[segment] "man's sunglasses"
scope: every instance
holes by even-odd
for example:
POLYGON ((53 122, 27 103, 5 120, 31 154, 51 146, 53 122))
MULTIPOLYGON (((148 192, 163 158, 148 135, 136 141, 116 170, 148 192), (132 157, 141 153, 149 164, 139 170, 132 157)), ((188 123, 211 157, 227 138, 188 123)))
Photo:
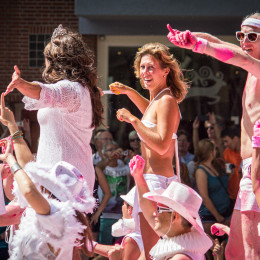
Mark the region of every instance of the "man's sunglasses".
POLYGON ((162 207, 157 205, 157 213, 160 214, 164 212, 174 212, 174 210, 170 208, 162 207))
POLYGON ((243 41, 246 36, 247 38, 250 42, 254 42, 258 39, 258 35, 260 35, 260 33, 254 32, 244 33, 240 31, 237 31, 236 33, 236 37, 238 41, 243 41))

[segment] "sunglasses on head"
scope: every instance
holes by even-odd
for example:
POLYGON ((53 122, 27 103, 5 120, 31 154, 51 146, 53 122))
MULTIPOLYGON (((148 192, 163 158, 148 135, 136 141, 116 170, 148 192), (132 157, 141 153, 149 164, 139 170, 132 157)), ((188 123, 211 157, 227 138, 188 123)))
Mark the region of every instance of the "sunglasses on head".
POLYGON ((246 36, 247 38, 250 42, 254 42, 258 39, 258 35, 260 35, 260 33, 254 32, 244 33, 240 31, 237 31, 236 33, 236 37, 238 41, 243 41, 246 36))
POLYGON ((174 212, 174 210, 170 208, 159 206, 157 204, 157 213, 160 214, 164 212, 174 212))
POLYGON ((139 141, 141 140, 138 138, 134 138, 132 139, 133 138, 129 139, 130 142, 139 141))

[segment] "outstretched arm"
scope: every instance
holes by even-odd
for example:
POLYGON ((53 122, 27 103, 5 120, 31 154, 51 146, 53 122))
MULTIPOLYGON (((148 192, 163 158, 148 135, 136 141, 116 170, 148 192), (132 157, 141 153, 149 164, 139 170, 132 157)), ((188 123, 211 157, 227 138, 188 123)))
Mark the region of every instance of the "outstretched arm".
POLYGON ((118 82, 115 82, 110 85, 110 87, 111 91, 115 94, 117 95, 122 94, 126 94, 130 99, 138 108, 142 114, 144 113, 149 103, 149 100, 148 100, 141 95, 135 90, 123 84, 118 82))
POLYGON ((14 89, 17 88, 17 90, 23 94, 24 95, 33 99, 39 99, 40 97, 41 88, 38 83, 28 82, 26 81, 21 78, 21 73, 18 67, 15 64, 14 68, 14 72, 12 76, 12 80, 10 84, 8 86, 6 90, 5 95, 6 95, 14 89))
MULTIPOLYGON (((17 160, 21 167, 24 167, 26 163, 33 160, 34 159, 32 154, 29 148, 26 143, 22 137, 15 139, 12 141, 14 146, 15 151, 17 160)), ((16 124, 15 119, 13 113, 9 108, 5 107, 4 93, 1 96, 1 114, 0 119, 1 123, 8 127, 9 130, 11 135, 12 135, 18 131, 20 130, 16 124)))
POLYGON ((173 44, 177 46, 182 48, 191 49, 195 52, 201 53, 202 54, 206 54, 215 58, 223 62, 237 66, 242 68, 249 72, 258 78, 260 78, 260 61, 254 58, 240 48, 229 45, 225 43, 218 43, 210 42, 205 39, 199 38, 194 34, 188 31, 177 33, 173 30, 168 27, 170 31, 167 37, 173 44))

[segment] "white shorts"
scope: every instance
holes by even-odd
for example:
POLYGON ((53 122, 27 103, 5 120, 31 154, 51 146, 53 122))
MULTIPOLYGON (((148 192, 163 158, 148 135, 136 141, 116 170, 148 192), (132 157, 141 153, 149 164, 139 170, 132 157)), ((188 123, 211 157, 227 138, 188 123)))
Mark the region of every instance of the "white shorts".
POLYGON ((235 204, 234 209, 239 210, 242 212, 245 211, 251 211, 260 212, 260 210, 256 201, 255 195, 253 191, 252 185, 251 172, 251 168, 252 158, 249 158, 242 161, 242 171, 243 175, 241 180, 240 183, 240 187, 235 204))

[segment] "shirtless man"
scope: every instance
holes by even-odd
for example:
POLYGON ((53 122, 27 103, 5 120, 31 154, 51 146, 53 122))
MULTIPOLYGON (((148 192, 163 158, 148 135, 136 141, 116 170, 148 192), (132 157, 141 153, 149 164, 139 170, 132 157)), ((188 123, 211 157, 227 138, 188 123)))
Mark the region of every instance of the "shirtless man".
MULTIPOLYGON (((226 250, 226 259, 260 259, 260 236, 258 236, 258 230, 257 226, 260 221, 260 210, 257 204, 252 186, 251 173, 250 173, 252 158, 252 140, 254 123, 260 118, 260 13, 256 13, 247 17, 242 23, 241 28, 241 32, 237 32, 237 38, 240 42, 241 48, 235 45, 228 43, 208 34, 202 33, 192 33, 189 31, 181 32, 174 30, 168 25, 169 33, 167 38, 175 45, 184 48, 191 49, 195 52, 212 56, 220 61, 238 66, 248 71, 248 76, 243 95, 242 101, 243 111, 241 123, 241 156, 243 160, 243 176, 240 184, 240 188, 231 222, 231 229, 229 241, 226 250)), ((259 162, 255 171, 258 172, 260 168, 259 162)))

